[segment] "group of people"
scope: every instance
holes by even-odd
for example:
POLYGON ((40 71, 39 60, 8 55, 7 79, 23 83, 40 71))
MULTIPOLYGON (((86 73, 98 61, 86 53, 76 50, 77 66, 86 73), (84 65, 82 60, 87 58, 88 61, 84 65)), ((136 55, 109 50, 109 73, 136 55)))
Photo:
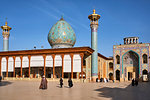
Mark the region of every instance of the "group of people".
POLYGON ((132 86, 135 86, 133 85, 137 86, 138 84, 138 79, 132 79, 132 86))
MULTIPOLYGON (((45 79, 45 75, 43 75, 39 89, 47 89, 47 82, 48 84, 46 77, 45 79)), ((69 78, 68 83, 69 88, 73 87, 73 83, 71 79, 72 78, 69 78)), ((63 86, 63 80, 64 79, 60 78, 60 88, 64 87, 63 86)))
POLYGON ((105 78, 100 78, 100 81, 97 77, 96 82, 106 82, 104 83, 109 82, 109 79, 105 78))
MULTIPOLYGON (((73 86, 73 82, 72 82, 71 78, 69 78, 68 83, 69 88, 71 88, 73 86)), ((64 79, 60 78, 60 85, 61 89, 63 85, 63 80, 64 79)))

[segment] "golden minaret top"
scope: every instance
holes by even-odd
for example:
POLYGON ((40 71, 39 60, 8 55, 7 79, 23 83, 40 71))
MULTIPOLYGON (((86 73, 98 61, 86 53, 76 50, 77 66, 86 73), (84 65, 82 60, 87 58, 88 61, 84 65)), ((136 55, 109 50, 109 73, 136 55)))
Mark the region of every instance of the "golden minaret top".
POLYGON ((3 30, 2 33, 3 37, 9 37, 10 33, 9 32, 12 28, 8 26, 7 19, 6 17, 6 21, 4 26, 1 26, 2 30, 3 30))
POLYGON ((95 13, 96 11, 94 8, 93 13, 94 14, 89 15, 88 17, 90 20, 92 25, 94 21, 95 24, 98 24, 98 19, 100 19, 100 15, 95 13))

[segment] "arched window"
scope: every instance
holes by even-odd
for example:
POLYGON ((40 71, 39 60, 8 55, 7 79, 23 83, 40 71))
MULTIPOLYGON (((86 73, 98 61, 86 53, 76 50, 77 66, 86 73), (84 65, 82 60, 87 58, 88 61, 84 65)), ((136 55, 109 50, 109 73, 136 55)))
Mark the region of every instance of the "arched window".
POLYGON ((118 54, 116 57, 117 62, 115 63, 120 64, 120 56, 118 54))
POLYGON ((109 64, 109 69, 112 70, 113 70, 113 63, 111 61, 109 64))
POLYGON ((145 53, 143 56, 143 63, 147 63, 147 55, 145 53))
POLYGON ((109 73, 109 80, 113 80, 113 73, 109 73))

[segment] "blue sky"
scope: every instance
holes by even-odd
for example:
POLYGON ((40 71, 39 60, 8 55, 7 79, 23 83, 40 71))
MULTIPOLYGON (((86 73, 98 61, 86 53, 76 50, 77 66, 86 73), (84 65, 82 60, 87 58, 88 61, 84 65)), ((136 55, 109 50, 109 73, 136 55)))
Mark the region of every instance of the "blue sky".
MULTIPOLYGON (((63 15, 65 20, 71 25, 75 32, 77 40, 76 41, 75 47, 87 46, 91 47, 91 35, 90 22, 87 16, 93 13, 93 9, 96 9, 96 13, 102 15, 99 21, 98 36, 98 51, 105 56, 108 57, 113 55, 113 45, 123 44, 123 38, 126 37, 138 36, 140 42, 146 43, 150 43, 149 36, 150 38, 150 1, 148 0, 0 0, 0 26, 5 25, 5 18, 8 17, 8 25, 13 28, 10 32, 9 45, 9 50, 24 50, 35 49, 32 47, 36 46, 40 50, 42 45, 46 49, 51 48, 47 40, 48 33, 51 28, 61 17, 63 15)), ((0 52, 3 48, 3 43, 2 30, 0 30, 0 52)))

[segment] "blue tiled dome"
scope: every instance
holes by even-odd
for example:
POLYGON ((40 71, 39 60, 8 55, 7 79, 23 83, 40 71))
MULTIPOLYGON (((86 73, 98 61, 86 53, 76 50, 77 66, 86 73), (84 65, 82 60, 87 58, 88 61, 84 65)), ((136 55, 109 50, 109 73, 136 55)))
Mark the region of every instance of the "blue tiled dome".
POLYGON ((75 33, 71 26, 65 21, 64 20, 62 17, 58 22, 54 25, 53 26, 49 32, 48 37, 48 41, 52 47, 53 48, 66 48, 73 47, 76 41, 76 38, 75 33))

